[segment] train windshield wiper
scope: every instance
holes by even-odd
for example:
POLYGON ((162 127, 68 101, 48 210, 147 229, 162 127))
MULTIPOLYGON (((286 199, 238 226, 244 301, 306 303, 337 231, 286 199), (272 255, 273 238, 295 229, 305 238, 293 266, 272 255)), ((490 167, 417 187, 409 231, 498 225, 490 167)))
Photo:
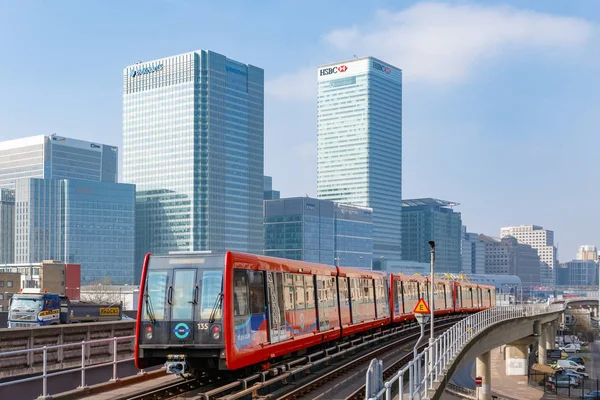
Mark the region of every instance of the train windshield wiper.
POLYGON ((150 320, 151 323, 155 325, 156 321, 151 301, 151 298, 148 292, 149 291, 146 291, 145 296, 146 311, 150 320))
POLYGON ((223 293, 221 292, 220 292, 215 302, 209 318, 209 323, 214 323, 214 322, 216 318, 216 314, 219 309, 220 308, 223 297, 223 293))

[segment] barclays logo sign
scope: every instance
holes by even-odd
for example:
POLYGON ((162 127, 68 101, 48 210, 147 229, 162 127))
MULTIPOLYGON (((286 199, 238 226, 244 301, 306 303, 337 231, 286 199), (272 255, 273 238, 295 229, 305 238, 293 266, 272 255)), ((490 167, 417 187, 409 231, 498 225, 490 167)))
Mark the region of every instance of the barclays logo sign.
POLYGON ((163 69, 163 64, 158 64, 158 65, 140 68, 136 69, 132 69, 130 72, 130 76, 131 78, 135 77, 139 75, 143 75, 160 71, 163 69))
POLYGON ((226 71, 229 72, 246 77, 247 76, 247 72, 234 68, 235 67, 226 66, 226 71))

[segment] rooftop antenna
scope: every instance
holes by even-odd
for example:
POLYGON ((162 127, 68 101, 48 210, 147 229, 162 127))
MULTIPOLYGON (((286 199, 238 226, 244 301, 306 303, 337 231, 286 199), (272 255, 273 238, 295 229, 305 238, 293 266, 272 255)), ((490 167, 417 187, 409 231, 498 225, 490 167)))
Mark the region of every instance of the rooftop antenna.
POLYGON ((353 57, 356 59, 358 58, 354 53, 353 57))

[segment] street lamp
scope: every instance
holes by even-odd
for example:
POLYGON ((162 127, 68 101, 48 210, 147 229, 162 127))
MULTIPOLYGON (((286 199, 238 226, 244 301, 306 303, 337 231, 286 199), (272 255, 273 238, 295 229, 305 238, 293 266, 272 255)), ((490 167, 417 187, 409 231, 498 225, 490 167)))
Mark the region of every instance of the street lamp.
POLYGON ((430 296, 430 341, 430 345, 434 340, 434 275, 435 253, 435 241, 429 241, 428 243, 431 249, 430 264, 431 283, 430 296))

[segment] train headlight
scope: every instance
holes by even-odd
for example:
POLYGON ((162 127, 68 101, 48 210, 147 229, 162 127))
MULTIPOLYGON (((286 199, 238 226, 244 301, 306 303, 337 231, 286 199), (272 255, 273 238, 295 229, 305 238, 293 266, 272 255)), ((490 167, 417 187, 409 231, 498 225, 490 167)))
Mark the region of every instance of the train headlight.
POLYGON ((153 336, 152 327, 150 326, 149 325, 146 329, 146 335, 145 335, 147 339, 151 339, 153 336))
POLYGON ((220 327, 216 325, 215 324, 212 328, 212 335, 213 339, 218 340, 220 337, 220 327))

